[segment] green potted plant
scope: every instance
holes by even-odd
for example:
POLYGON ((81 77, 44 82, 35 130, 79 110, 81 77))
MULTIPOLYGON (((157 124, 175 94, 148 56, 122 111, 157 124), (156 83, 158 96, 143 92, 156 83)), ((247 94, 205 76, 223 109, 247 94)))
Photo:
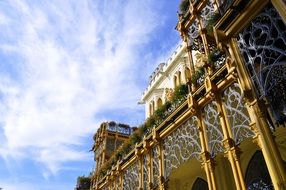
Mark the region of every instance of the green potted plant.
POLYGON ((184 14, 188 11, 190 4, 189 5, 189 0, 182 0, 179 6, 180 10, 181 13, 184 14))

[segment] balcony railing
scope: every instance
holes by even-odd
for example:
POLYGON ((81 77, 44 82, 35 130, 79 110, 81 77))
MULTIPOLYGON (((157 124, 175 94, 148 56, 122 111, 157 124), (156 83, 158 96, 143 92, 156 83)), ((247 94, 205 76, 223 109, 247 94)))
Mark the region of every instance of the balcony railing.
MULTIPOLYGON (((175 89, 174 93, 174 97, 172 102, 166 102, 162 107, 155 111, 154 115, 147 119, 143 125, 139 126, 138 130, 133 133, 129 141, 122 146, 110 159, 101 169, 100 167, 101 172, 99 178, 103 180, 108 172, 117 165, 119 160, 127 160, 135 154, 135 147, 142 143, 145 139, 152 138, 152 132, 155 130, 165 130, 174 120, 178 118, 188 109, 187 102, 187 98, 189 93, 187 85, 182 85, 175 89)), ((215 80, 215 76, 221 75, 222 71, 220 70, 226 70, 226 67, 222 67, 225 65, 225 54, 216 52, 215 55, 216 55, 215 60, 213 57, 214 64, 216 68, 212 75, 213 80, 215 80)), ((198 78, 196 82, 200 84, 201 88, 192 94, 198 100, 200 98, 205 96, 206 91, 202 91, 203 88, 205 88, 204 83, 206 75, 204 74, 198 78), (202 92, 203 92, 200 96, 196 96, 202 92)), ((116 129, 113 127, 108 129, 113 131, 116 129)), ((224 74, 228 74, 225 71, 224 74)))
MULTIPOLYGON (((216 100, 208 97, 208 91, 205 82, 201 87, 194 92, 190 94, 182 96, 176 103, 169 107, 167 112, 163 112, 164 118, 153 124, 149 131, 145 131, 144 137, 138 138, 136 143, 131 145, 121 156, 117 154, 118 159, 110 163, 109 168, 101 168, 106 171, 98 178, 97 185, 102 189, 107 186, 107 181, 111 180, 117 183, 118 178, 116 172, 122 172, 123 180, 123 186, 129 189, 135 189, 139 186, 140 172, 142 172, 143 185, 143 189, 148 189, 150 176, 147 168, 151 155, 152 159, 152 187, 156 187, 159 183, 160 176, 159 169, 160 156, 159 145, 154 143, 157 138, 161 140, 163 152, 164 172, 164 179, 167 180, 173 170, 177 168, 183 163, 192 159, 196 159, 200 161, 202 148, 199 132, 198 122, 201 120, 207 128, 206 132, 210 154, 213 157, 224 152, 222 126, 220 122, 216 100), (189 100, 191 96, 204 114, 203 121, 194 113, 189 112, 192 106, 189 100), (140 170, 140 163, 137 156, 142 156, 143 170, 140 170), (150 150, 146 154, 146 149, 150 150)), ((254 133, 250 129, 250 118, 244 104, 241 91, 237 82, 230 76, 233 70, 229 69, 231 66, 229 62, 225 61, 220 68, 214 71, 212 76, 209 76, 203 80, 212 80, 222 93, 222 101, 226 111, 225 119, 230 121, 235 143, 239 144, 245 139, 253 137, 254 133)), ((111 188, 114 183, 108 183, 111 188)))

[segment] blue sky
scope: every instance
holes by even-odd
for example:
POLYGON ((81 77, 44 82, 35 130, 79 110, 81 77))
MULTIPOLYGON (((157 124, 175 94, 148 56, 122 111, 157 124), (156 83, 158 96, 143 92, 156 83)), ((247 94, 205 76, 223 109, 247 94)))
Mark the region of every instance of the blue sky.
POLYGON ((94 165, 93 154, 89 151, 92 145, 92 136, 101 122, 111 120, 137 125, 144 121, 144 106, 137 104, 143 91, 147 87, 149 75, 158 64, 165 61, 180 41, 178 33, 174 29, 177 21, 176 12, 178 8, 179 0, 53 0, 0 0, 0 186, 5 190, 68 190, 74 188, 77 176, 86 175, 91 171, 94 165))

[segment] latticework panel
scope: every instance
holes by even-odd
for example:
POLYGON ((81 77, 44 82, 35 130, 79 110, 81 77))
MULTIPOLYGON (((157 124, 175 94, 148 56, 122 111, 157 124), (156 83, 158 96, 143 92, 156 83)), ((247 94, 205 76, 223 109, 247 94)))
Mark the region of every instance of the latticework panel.
POLYGON ((206 127, 206 131, 208 139, 209 150, 211 154, 213 157, 218 154, 218 153, 223 152, 223 142, 222 144, 223 137, 223 133, 221 127, 217 110, 216 103, 213 101, 212 101, 203 108, 204 118, 204 123, 206 127))
POLYGON ((115 187, 115 182, 113 181, 110 186, 109 190, 116 190, 115 187))
POLYGON ((152 152, 153 160, 152 164, 153 168, 152 167, 153 171, 153 184, 155 188, 159 183, 159 157, 160 153, 159 155, 159 150, 158 146, 154 146, 156 147, 153 147, 152 152))
POLYGON ((238 83, 234 83, 223 92, 223 103, 225 107, 227 112, 227 116, 230 126, 232 130, 234 140, 237 145, 245 139, 254 136, 254 134, 251 130, 249 126, 250 122, 250 118, 247 110, 244 104, 241 93, 241 90, 238 83))
POLYGON ((192 43, 195 41, 193 40, 199 37, 199 23, 197 19, 195 20, 194 20, 193 24, 189 27, 188 34, 191 41, 191 43, 192 43))
POLYGON ((116 185, 115 183, 115 189, 117 190, 121 190, 121 183, 120 176, 118 176, 115 180, 116 185))
POLYGON ((143 157, 143 189, 146 190, 148 189, 149 179, 149 172, 148 167, 149 159, 149 155, 147 154, 146 156, 146 153, 143 157))
POLYGON ((214 4, 213 0, 209 0, 206 5, 202 10, 200 15, 202 19, 202 22, 203 26, 201 27, 205 28, 206 27, 206 23, 209 18, 210 20, 210 18, 214 13, 215 11, 214 4))
POLYGON ((134 190, 138 188, 139 186, 139 175, 140 171, 139 168, 138 161, 136 161, 130 166, 129 167, 129 168, 124 171, 123 180, 123 190, 134 190))
POLYGON ((195 157, 195 158, 199 160, 199 156, 201 152, 201 146, 200 144, 197 120, 197 117, 193 116, 193 117, 176 129, 173 133, 166 137, 163 141, 165 169, 165 176, 168 177, 173 169, 175 169, 179 167, 179 165, 195 157))
POLYGON ((256 16, 247 27, 242 30, 238 37, 238 44, 245 61, 246 66, 249 72, 252 81, 256 89, 257 94, 259 98, 267 98, 273 110, 273 113, 277 121, 286 121, 286 31, 286 26, 285 24, 275 9, 272 5, 267 5, 261 13, 256 16))
POLYGON ((105 146, 105 142, 103 142, 100 144, 99 145, 96 151, 97 155, 100 155, 102 153, 105 146))

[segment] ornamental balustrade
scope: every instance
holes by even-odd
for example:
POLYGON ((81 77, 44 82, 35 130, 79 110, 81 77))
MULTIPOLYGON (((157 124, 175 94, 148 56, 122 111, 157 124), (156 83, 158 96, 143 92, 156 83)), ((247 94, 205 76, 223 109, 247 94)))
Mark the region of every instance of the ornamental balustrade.
MULTIPOLYGON (((208 143, 206 148, 212 158, 216 157, 219 154, 223 154, 226 150, 222 142, 224 137, 218 111, 218 105, 220 101, 226 114, 221 116, 226 120, 231 130, 232 138, 237 146, 245 140, 253 137, 254 135, 249 126, 251 122, 248 112, 244 104, 245 104, 241 90, 237 82, 233 82, 219 91, 221 94, 221 99, 214 98, 198 108, 200 108, 202 113, 201 117, 197 116, 196 113, 188 118, 186 121, 179 125, 170 133, 161 139, 161 143, 155 143, 138 157, 121 171, 123 178, 123 189, 126 190, 137 189, 140 183, 143 189, 146 190, 150 188, 151 183, 153 188, 159 187, 161 177, 167 181, 174 171, 183 164, 194 159, 200 162, 202 162, 201 156, 202 150, 199 127, 199 121, 203 126, 201 127, 205 129, 206 138, 208 143), (162 158, 163 169, 164 173, 160 174, 160 156, 162 158), (160 153, 160 146, 162 147, 162 151, 160 153), (142 169, 141 169, 140 162, 142 165, 142 169), (142 178, 142 183, 139 182, 142 178)), ((130 155, 128 159, 124 159, 123 163, 131 159, 130 155)), ((118 185, 113 187, 113 189, 118 189, 120 185, 118 185)))

